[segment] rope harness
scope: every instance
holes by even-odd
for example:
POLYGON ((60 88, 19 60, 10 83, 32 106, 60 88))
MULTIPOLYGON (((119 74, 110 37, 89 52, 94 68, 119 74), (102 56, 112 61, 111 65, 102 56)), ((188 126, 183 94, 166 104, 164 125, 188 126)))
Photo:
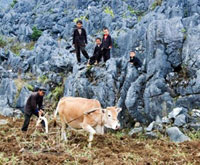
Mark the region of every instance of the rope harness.
MULTIPOLYGON (((101 111, 101 108, 95 108, 87 112, 85 112, 80 116, 76 118, 71 120, 72 121, 66 122, 68 124, 80 118, 85 115, 88 115, 95 112, 100 109, 101 111)), ((102 121, 102 116, 101 119, 102 121)))

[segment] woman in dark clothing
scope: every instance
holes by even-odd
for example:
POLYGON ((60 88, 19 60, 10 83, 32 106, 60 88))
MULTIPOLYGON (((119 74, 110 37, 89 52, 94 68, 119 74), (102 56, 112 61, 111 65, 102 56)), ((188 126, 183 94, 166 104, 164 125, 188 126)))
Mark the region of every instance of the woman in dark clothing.
POLYGON ((109 36, 109 32, 108 28, 104 28, 103 30, 104 34, 102 40, 102 55, 105 63, 109 58, 110 60, 110 50, 112 47, 112 39, 110 35, 109 36))
POLYGON ((87 35, 85 30, 82 26, 82 21, 80 20, 78 20, 76 24, 76 28, 77 27, 74 31, 73 36, 73 44, 75 48, 76 52, 77 60, 79 64, 81 61, 80 55, 80 51, 81 51, 83 55, 84 55, 86 59, 90 59, 89 58, 87 51, 86 52, 85 47, 87 43, 87 35))

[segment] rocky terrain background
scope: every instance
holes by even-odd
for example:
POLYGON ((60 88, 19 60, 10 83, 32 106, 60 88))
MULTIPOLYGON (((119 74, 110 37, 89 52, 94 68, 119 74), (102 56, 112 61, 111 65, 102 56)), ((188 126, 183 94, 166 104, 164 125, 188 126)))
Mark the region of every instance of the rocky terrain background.
POLYGON ((61 96, 77 96, 98 99, 104 107, 116 105, 123 108, 119 117, 123 127, 131 127, 135 121, 148 124, 160 117, 167 116, 175 107, 182 107, 189 112, 193 109, 200 109, 200 46, 199 42, 200 38, 200 0, 133 0, 65 0, 14 0, 12 1, 0 1, 0 48, 0 114, 7 116, 19 115, 19 110, 23 110, 24 105, 28 96, 35 87, 42 85, 48 89, 46 101, 53 109, 61 96), (113 41, 112 58, 107 62, 105 66, 86 67, 84 63, 84 57, 81 65, 77 65, 75 54, 71 53, 72 33, 77 19, 83 20, 83 24, 88 34, 88 38, 89 42, 87 47, 90 57, 93 53, 95 37, 102 37, 102 30, 103 26, 109 27, 113 41), (138 70, 129 63, 129 53, 134 47, 137 51, 137 56, 143 63, 142 69, 138 70))

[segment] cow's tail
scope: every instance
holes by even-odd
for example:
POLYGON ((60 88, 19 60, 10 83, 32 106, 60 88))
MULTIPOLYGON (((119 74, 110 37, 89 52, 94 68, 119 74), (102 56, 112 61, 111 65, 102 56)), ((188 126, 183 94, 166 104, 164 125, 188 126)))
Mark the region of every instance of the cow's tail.
POLYGON ((54 113, 54 120, 53 118, 54 123, 54 127, 56 127, 57 123, 56 124, 56 119, 59 107, 60 101, 59 101, 56 109, 54 113))

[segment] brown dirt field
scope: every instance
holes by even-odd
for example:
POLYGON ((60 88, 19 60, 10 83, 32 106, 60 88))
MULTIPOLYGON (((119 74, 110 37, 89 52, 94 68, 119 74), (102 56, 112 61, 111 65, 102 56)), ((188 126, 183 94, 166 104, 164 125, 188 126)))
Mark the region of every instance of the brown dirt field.
POLYGON ((173 164, 184 165, 189 164, 200 165, 200 140, 196 140, 177 144, 168 141, 167 139, 153 140, 137 137, 133 138, 128 136, 121 132, 113 133, 108 133, 103 136, 95 136, 92 148, 91 149, 87 148, 87 134, 83 132, 72 131, 68 131, 68 142, 64 142, 60 141, 60 126, 54 128, 52 124, 50 124, 49 134, 45 135, 41 129, 35 130, 35 119, 32 120, 27 133, 22 133, 20 129, 24 119, 19 119, 13 120, 13 118, 7 118, 0 115, 0 119, 5 119, 9 121, 9 124, 5 125, 0 125, 0 165, 8 164, 41 165, 57 165, 66 164, 72 165, 76 164, 93 165, 135 165, 173 164))

